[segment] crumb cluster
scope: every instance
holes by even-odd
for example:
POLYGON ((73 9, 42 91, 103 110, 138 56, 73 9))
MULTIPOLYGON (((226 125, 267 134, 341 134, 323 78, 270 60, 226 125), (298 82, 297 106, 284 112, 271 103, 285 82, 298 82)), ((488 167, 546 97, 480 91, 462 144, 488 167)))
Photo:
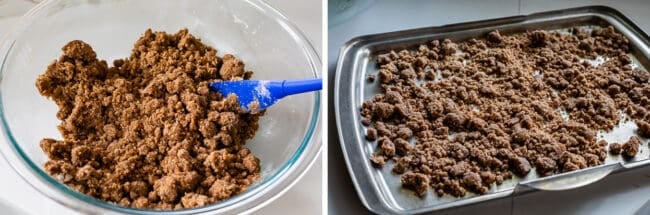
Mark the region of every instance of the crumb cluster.
POLYGON ((622 120, 621 113, 627 114, 638 126, 637 135, 644 137, 650 137, 650 85, 648 72, 634 66, 629 56, 629 41, 611 26, 589 30, 575 28, 566 33, 547 31, 536 31, 502 36, 498 31, 488 32, 484 37, 455 42, 445 39, 423 44, 414 50, 391 51, 377 56, 378 73, 369 75, 368 81, 378 82, 381 92, 361 105, 362 124, 368 126, 365 138, 377 144, 378 149, 369 160, 380 168, 387 162, 394 162, 393 173, 401 174, 402 184, 422 197, 430 187, 439 195, 464 196, 468 191, 484 195, 495 183, 499 184, 515 175, 526 176, 534 169, 541 177, 601 165, 606 158, 608 144, 613 155, 621 153, 626 157, 634 157, 639 150, 640 140, 635 136, 623 145, 597 140, 597 130, 610 131, 622 120))
POLYGON ((156 209, 174 209, 198 207, 228 198, 242 192, 260 177, 259 160, 244 145, 247 139, 252 138, 258 127, 258 121, 263 112, 251 114, 240 108, 235 95, 223 96, 208 89, 208 83, 213 81, 250 79, 252 72, 244 70, 244 63, 230 54, 219 57, 215 49, 206 45, 183 29, 175 34, 147 31, 135 44, 129 58, 115 60, 112 67, 103 60, 99 60, 91 46, 81 41, 71 41, 63 47, 63 55, 57 60, 50 64, 44 74, 39 76, 36 85, 41 94, 53 100, 60 107, 56 117, 62 122, 57 126, 64 140, 44 138, 39 145, 50 159, 44 164, 46 172, 75 190, 102 200, 128 207, 156 209))

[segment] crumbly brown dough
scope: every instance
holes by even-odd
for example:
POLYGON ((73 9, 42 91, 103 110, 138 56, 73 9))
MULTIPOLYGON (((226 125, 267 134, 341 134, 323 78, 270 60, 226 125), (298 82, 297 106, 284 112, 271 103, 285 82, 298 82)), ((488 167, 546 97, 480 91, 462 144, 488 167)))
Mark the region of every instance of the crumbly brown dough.
POLYGON ((609 148, 610 153, 615 154, 613 155, 617 155, 621 154, 622 149, 622 145, 618 143, 614 142, 615 143, 610 143, 609 148))
POLYGON ((368 128, 366 132, 366 139, 372 141, 376 140, 377 136, 377 132, 376 129, 372 128, 368 128))
POLYGON ((245 72, 243 62, 229 54, 219 58, 215 49, 206 45, 183 29, 175 34, 148 31, 136 42, 129 58, 115 60, 112 67, 97 58, 91 46, 81 41, 72 41, 63 47, 63 55, 57 60, 50 64, 44 74, 37 77, 36 86, 42 95, 52 99, 60 107, 56 117, 62 121, 58 128, 64 140, 45 138, 39 143, 49 159, 44 165, 47 172, 58 180, 78 191, 102 200, 128 207, 156 209, 178 209, 202 206, 231 197, 246 190, 248 186, 258 179, 260 173, 259 160, 244 145, 246 140, 252 138, 258 127, 258 120, 263 113, 251 114, 240 108, 234 95, 225 97, 208 89, 208 83, 213 81, 249 79, 253 72, 245 72))
POLYGON ((529 161, 522 157, 518 157, 516 158, 515 158, 510 161, 510 165, 511 165, 513 169, 512 169, 514 173, 520 176, 524 176, 528 174, 529 173, 531 169, 531 165, 529 162, 529 161))
POLYGON ((369 74, 367 78, 368 81, 370 82, 374 82, 376 78, 376 75, 374 74, 369 74))
POLYGON ((402 183, 404 187, 408 187, 414 190, 417 194, 417 195, 422 196, 425 194, 428 189, 429 180, 427 176, 423 174, 419 173, 414 173, 410 172, 405 174, 404 174, 401 180, 402 183))
MULTIPOLYGON (((469 191, 484 195, 494 183, 500 184, 514 175, 525 176, 534 168, 542 177, 603 164, 607 154, 607 142, 597 140, 597 130, 609 131, 621 121, 619 110, 637 122, 639 136, 650 136, 650 98, 650 74, 642 69, 634 68, 628 55, 629 41, 611 26, 589 30, 573 29, 568 33, 537 31, 503 36, 497 31, 488 33, 485 37, 456 42, 446 39, 423 44, 413 50, 394 50, 377 56, 378 71, 376 75, 381 93, 362 103, 361 110, 362 123, 377 130, 378 149, 371 159, 378 167, 389 161, 395 162, 393 172, 401 175, 404 186, 415 190, 418 195, 425 194, 421 185, 424 181, 439 195, 463 196, 469 191), (584 60, 596 60, 598 56, 606 57, 604 63, 595 66, 584 60), (568 118, 562 115, 562 111, 567 112, 568 118)), ((621 147, 626 156, 634 156, 639 143, 621 147)), ((613 145, 611 151, 615 154, 622 150, 613 145)))
POLYGON ((640 136, 646 138, 650 138, 650 123, 640 120, 636 120, 635 122, 638 128, 637 133, 640 136))
POLYGON ((639 150, 640 140, 638 137, 634 136, 627 141, 627 142, 622 145, 622 154, 627 158, 631 158, 635 157, 639 150))

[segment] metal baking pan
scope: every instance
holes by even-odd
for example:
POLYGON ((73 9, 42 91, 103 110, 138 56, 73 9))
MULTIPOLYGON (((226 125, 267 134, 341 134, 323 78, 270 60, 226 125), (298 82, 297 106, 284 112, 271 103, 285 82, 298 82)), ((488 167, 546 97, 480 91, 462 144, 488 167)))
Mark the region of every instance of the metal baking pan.
MULTIPOLYGON (((371 83, 366 80, 367 74, 377 73, 376 56, 391 50, 414 49, 420 44, 434 40, 448 38, 454 41, 460 41, 470 38, 484 36, 488 31, 497 30, 504 34, 538 30, 555 30, 560 31, 575 27, 589 28, 596 26, 613 26, 630 40, 631 56, 636 65, 647 70, 650 63, 650 41, 645 33, 621 13, 611 8, 602 6, 590 6, 488 20, 363 36, 351 40, 342 47, 338 61, 334 92, 336 121, 341 145, 350 175, 362 202, 372 212, 383 214, 404 214, 421 213, 476 203, 498 198, 511 197, 538 190, 552 191, 570 189, 590 184, 603 178, 612 173, 650 164, 648 145, 648 140, 643 139, 639 154, 631 160, 624 160, 618 156, 608 156, 603 165, 567 173, 541 178, 533 170, 524 178, 513 178, 498 186, 493 185, 488 193, 484 195, 469 194, 460 198, 448 196, 438 197, 432 190, 423 198, 418 197, 411 191, 401 187, 399 176, 391 172, 393 162, 389 162, 382 168, 374 168, 368 159, 375 150, 376 144, 370 143, 364 138, 366 128, 361 124, 359 111, 363 101, 371 98, 379 92, 378 81, 371 83)), ((629 121, 615 128, 613 132, 599 133, 599 137, 609 141, 623 142, 633 135, 636 125, 629 121)))

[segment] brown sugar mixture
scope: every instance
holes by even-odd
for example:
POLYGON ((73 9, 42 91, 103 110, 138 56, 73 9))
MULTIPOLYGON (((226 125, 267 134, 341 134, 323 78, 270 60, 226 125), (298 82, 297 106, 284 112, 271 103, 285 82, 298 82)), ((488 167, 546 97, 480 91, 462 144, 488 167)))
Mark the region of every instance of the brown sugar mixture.
POLYGON ((44 165, 47 173, 75 190, 102 200, 128 207, 156 209, 176 209, 197 207, 223 200, 242 192, 260 177, 259 160, 244 145, 246 140, 252 138, 258 127, 258 119, 264 113, 250 114, 240 108, 234 95, 225 97, 208 89, 208 83, 213 81, 250 79, 252 72, 244 70, 244 63, 230 54, 219 57, 215 49, 206 45, 183 29, 175 34, 148 31, 136 42, 129 58, 115 60, 112 66, 108 66, 106 61, 97 59, 96 54, 89 45, 81 41, 72 41, 63 47, 63 55, 51 64, 44 73, 37 78, 36 85, 42 95, 52 99, 60 107, 56 117, 62 121, 58 128, 64 140, 45 138, 39 143, 49 159, 44 165))
MULTIPOLYGON (((622 120, 635 120, 638 127, 637 134, 642 137, 650 137, 650 73, 631 65, 628 40, 612 27, 589 29, 572 29, 567 33, 544 31, 537 31, 511 35, 501 35, 497 30, 482 37, 455 43, 447 39, 420 45, 416 50, 391 51, 378 56, 379 73, 369 75, 369 81, 378 81, 381 93, 363 102, 361 109, 362 124, 368 126, 366 138, 377 143, 377 150, 369 160, 378 167, 394 161, 393 172, 401 175, 403 185, 423 197, 431 187, 438 195, 448 194, 459 197, 471 192, 485 195, 494 183, 500 184, 516 175, 524 177, 535 170, 541 177, 601 165, 607 156, 607 142, 597 139, 597 131, 610 131, 622 120)), ((635 136, 623 145, 617 143, 610 146, 611 154, 622 154, 627 158, 634 157, 639 150, 640 139, 635 136)))

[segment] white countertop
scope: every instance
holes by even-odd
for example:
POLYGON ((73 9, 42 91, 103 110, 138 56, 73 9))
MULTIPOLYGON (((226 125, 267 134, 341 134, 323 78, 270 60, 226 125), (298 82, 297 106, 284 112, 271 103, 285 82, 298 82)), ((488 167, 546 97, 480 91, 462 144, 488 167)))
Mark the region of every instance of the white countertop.
MULTIPOLYGON (((77 213, 49 199, 39 193, 16 174, 7 163, 5 159, 0 159, 0 195, 0 215, 7 214, 37 214, 42 215, 55 214, 60 215, 77 213)), ((289 211, 294 211, 306 214, 319 214, 322 209, 322 197, 321 193, 322 181, 322 160, 320 156, 299 182, 283 195, 254 214, 285 214, 289 211)), ((298 26, 303 31, 313 44, 319 53, 322 49, 321 20, 321 4, 319 0, 288 1, 284 0, 267 0, 267 2, 278 9, 298 26)), ((39 0, 0 0, 0 36, 28 10, 39 0)), ((1 139, 0 144, 5 144, 1 139)))
MULTIPOLYGON (((453 0, 417 0, 403 1, 377 0, 375 4, 359 14, 340 24, 329 27, 328 50, 328 79, 333 80, 340 47, 355 36, 416 28, 525 14, 542 11, 589 5, 607 5, 621 11, 646 32, 650 32, 650 2, 646 0, 621 0, 617 1, 595 0, 548 0, 544 1, 532 0, 485 0, 481 1, 453 0)), ((609 176, 605 179, 585 187, 566 191, 548 192, 537 192, 522 196, 491 201, 439 212, 443 214, 602 214, 632 214, 650 199, 650 166, 628 172, 609 176)), ((332 95, 330 93, 328 123, 329 137, 328 150, 328 209, 330 214, 365 214, 369 213, 360 202, 347 170, 338 139, 334 117, 332 95)), ((333 82, 329 87, 329 92, 333 92, 333 82)))

